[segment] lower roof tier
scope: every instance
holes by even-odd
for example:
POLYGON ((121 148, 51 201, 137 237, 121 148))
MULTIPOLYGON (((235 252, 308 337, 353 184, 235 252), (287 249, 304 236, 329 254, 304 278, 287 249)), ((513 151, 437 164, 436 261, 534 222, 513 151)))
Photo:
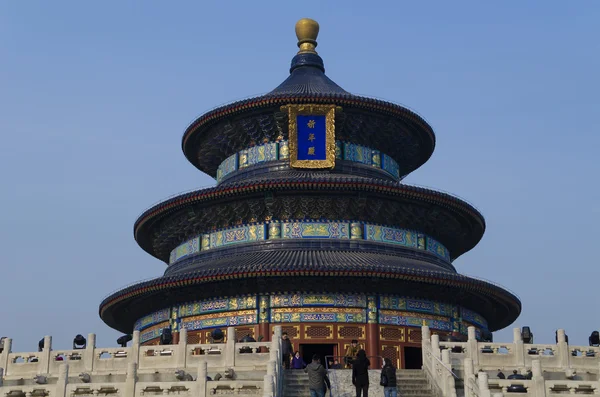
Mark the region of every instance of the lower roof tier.
POLYGON ((515 295, 496 285, 448 271, 437 271, 405 263, 399 265, 399 257, 365 252, 343 252, 301 251, 288 250, 273 253, 265 252, 244 253, 226 258, 195 270, 161 277, 128 287, 109 296, 101 304, 99 309, 101 318, 111 327, 123 332, 132 332, 136 320, 165 307, 203 299, 244 294, 271 293, 286 291, 317 291, 333 293, 397 294, 446 302, 464 307, 479 313, 488 321, 489 328, 492 332, 510 325, 520 315, 521 303, 515 295))
POLYGON ((190 192, 165 201, 147 210, 139 217, 134 226, 134 234, 137 242, 147 252, 168 264, 172 250, 186 242, 202 234, 242 224, 260 223, 276 220, 280 222, 310 220, 329 220, 370 223, 417 231, 434 239, 448 250, 449 259, 453 260, 471 249, 480 241, 485 229, 485 222, 482 215, 471 205, 451 195, 427 189, 384 180, 326 173, 294 172, 279 174, 276 178, 264 177, 233 183, 224 183, 216 187, 190 192))

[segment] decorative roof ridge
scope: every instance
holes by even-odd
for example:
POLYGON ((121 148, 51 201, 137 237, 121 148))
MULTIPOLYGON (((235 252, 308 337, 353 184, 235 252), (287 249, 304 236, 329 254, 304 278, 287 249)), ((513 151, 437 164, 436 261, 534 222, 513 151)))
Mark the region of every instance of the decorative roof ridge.
POLYGON ((284 105, 289 103, 334 102, 338 105, 347 105, 365 108, 395 115, 400 115, 407 116, 426 130, 430 137, 435 148, 436 139, 433 130, 424 118, 415 112, 401 105, 371 97, 361 96, 348 93, 338 93, 288 94, 268 93, 261 96, 249 98, 227 104, 208 111, 199 117, 186 128, 182 138, 182 148, 184 151, 187 141, 194 131, 204 126, 241 111, 284 105))
POLYGON ((225 196, 234 195, 254 191, 259 191, 267 189, 280 190, 286 190, 293 186, 302 187, 308 185, 312 188, 350 188, 355 190, 374 191, 411 195, 416 194, 424 194, 432 196, 431 200, 441 205, 448 205, 449 209, 465 211, 471 214, 481 225, 484 231, 486 226, 485 219, 481 213, 473 206, 460 198, 445 192, 441 192, 427 188, 400 183, 382 179, 369 179, 358 177, 346 179, 329 178, 325 176, 312 178, 283 178, 270 181, 236 181, 232 183, 194 191, 168 199, 144 211, 138 218, 134 224, 134 237, 137 241, 137 234, 141 226, 150 218, 159 213, 173 210, 192 201, 209 200, 225 196))
POLYGON ((405 279, 418 282, 425 282, 429 281, 435 284, 449 284, 470 286, 472 290, 489 293, 496 296, 507 297, 520 305, 520 300, 511 292, 495 284, 456 273, 406 268, 397 268, 401 271, 384 273, 367 270, 316 270, 300 269, 292 271, 265 270, 219 275, 202 275, 200 270, 194 272, 158 277, 120 290, 106 297, 101 303, 99 308, 100 316, 115 302, 145 293, 158 291, 173 287, 179 288, 192 285, 201 282, 253 277, 269 277, 295 274, 319 276, 335 275, 342 276, 371 276, 388 278, 392 277, 405 279))

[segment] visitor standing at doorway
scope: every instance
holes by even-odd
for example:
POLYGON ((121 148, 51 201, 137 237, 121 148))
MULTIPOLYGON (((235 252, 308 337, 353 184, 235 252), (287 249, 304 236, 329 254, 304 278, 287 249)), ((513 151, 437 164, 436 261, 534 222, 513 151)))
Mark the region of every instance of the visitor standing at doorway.
POLYGON ((368 397, 369 379, 368 373, 368 369, 370 365, 370 361, 366 356, 366 351, 361 349, 358 352, 355 360, 353 360, 352 367, 352 382, 356 389, 356 397, 361 397, 361 393, 364 397, 368 397))
POLYGON ((291 356, 293 353, 293 347, 291 342, 289 338, 288 337, 287 332, 283 332, 282 337, 282 357, 285 370, 286 369, 290 369, 290 366, 291 356))
POLYGON ((389 358, 384 358, 384 365, 382 369, 381 384, 384 388, 384 397, 397 397, 396 369, 389 358))
POLYGON ((309 382, 310 397, 324 397, 326 389, 326 381, 325 379, 327 375, 325 368, 321 365, 319 356, 316 353, 312 358, 312 362, 303 370, 308 374, 309 382))

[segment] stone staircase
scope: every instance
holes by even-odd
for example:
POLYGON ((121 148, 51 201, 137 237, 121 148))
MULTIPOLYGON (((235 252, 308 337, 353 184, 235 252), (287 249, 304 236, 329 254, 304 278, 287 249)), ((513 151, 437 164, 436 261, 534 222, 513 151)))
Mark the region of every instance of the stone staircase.
MULTIPOLYGON (((433 391, 428 383, 425 373, 421 370, 397 370, 398 397, 435 397, 433 391)), ((287 370, 285 374, 284 397, 310 397, 310 392, 308 386, 308 375, 302 370, 287 370)), ((335 370, 330 372, 329 376, 332 386, 332 397, 355 397, 355 389, 351 382, 351 370, 335 370)), ((379 397, 383 396, 383 387, 379 385, 379 372, 373 372, 370 377, 369 397, 379 397)), ((329 397, 329 391, 325 396, 329 397)))

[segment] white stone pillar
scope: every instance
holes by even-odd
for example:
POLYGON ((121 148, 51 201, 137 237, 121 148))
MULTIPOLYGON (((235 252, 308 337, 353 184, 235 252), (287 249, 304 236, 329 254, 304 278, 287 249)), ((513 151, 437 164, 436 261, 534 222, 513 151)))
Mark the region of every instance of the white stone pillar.
POLYGON ((467 354, 473 361, 474 366, 479 366, 479 357, 480 351, 477 339, 476 338, 476 330, 474 326, 469 326, 468 329, 467 354))
POLYGON ((270 360, 267 364, 267 375, 268 375, 272 376, 273 382, 273 389, 274 391, 278 390, 277 373, 276 369, 277 363, 276 361, 270 360))
POLYGON ((207 361, 202 361, 198 367, 197 378, 196 380, 197 384, 197 390, 198 392, 197 397, 205 397, 208 395, 207 390, 207 361))
POLYGON ((509 364, 518 367, 523 367, 525 362, 525 353, 524 344, 522 339, 521 330, 518 328, 513 328, 513 350, 514 362, 509 364))
POLYGON ((225 356, 225 367, 235 367, 235 345, 236 341, 235 328, 233 327, 227 327, 227 338, 225 356))
POLYGON ((422 342, 421 341, 422 347, 422 362, 425 363, 427 359, 426 350, 429 349, 430 351, 431 342, 430 337, 431 339, 431 335, 429 327, 425 325, 424 324, 421 328, 422 342))
POLYGON ((135 397, 135 389, 137 377, 137 363, 129 362, 128 364, 123 397, 135 397))
POLYGON ((66 397, 66 392, 68 380, 68 371, 69 367, 67 363, 59 365, 59 370, 58 377, 56 385, 56 397, 66 397))
POLYGON ((12 351, 12 340, 11 338, 8 338, 4 339, 4 348, 2 353, 0 353, 0 368, 4 368, 4 375, 8 375, 9 373, 8 369, 9 367, 9 355, 12 351))
POLYGON ((92 372, 94 369, 94 363, 96 343, 96 334, 90 333, 87 338, 87 343, 85 351, 83 353, 84 367, 87 372, 92 372))
POLYGON ((133 332, 132 337, 132 342, 131 347, 129 350, 129 355, 128 359, 130 363, 134 363, 137 364, 139 363, 140 341, 140 332, 141 331, 137 330, 133 332))
POLYGON ((435 334, 431 336, 431 347, 432 353, 435 357, 439 358, 441 357, 439 341, 439 335, 437 334, 435 334))
POLYGON ((263 390, 263 397, 273 397, 274 395, 274 387, 273 376, 271 375, 264 375, 263 390))
POLYGON ((178 347, 178 355, 177 359, 179 367, 184 368, 187 366, 187 329, 182 326, 179 332, 180 336, 178 347))
POLYGON ((39 373, 44 374, 49 374, 49 369, 51 357, 52 345, 52 336, 44 336, 44 347, 41 354, 41 358, 39 362, 39 373))
POLYGON ((538 359, 532 361, 532 384, 533 390, 528 390, 528 394, 535 397, 545 397, 546 393, 545 380, 544 381, 541 365, 541 361, 538 359))
POLYGON ((481 371, 477 373, 478 380, 478 384, 480 395, 480 397, 490 397, 491 393, 490 394, 488 379, 488 374, 485 372, 481 371))
POLYGON ((452 376, 448 372, 447 368, 452 368, 451 367, 450 358, 450 349, 445 349, 441 351, 442 363, 447 367, 442 370, 443 394, 444 396, 448 396, 451 394, 450 385, 450 381, 449 376, 452 376))
POLYGON ((471 358, 468 357, 463 360, 463 373, 464 385, 465 397, 474 397, 471 388, 471 380, 475 381, 473 362, 471 358))
POLYGON ((561 368, 565 370, 570 368, 570 357, 568 345, 566 341, 565 329, 557 329, 557 352, 559 356, 559 361, 561 368))

